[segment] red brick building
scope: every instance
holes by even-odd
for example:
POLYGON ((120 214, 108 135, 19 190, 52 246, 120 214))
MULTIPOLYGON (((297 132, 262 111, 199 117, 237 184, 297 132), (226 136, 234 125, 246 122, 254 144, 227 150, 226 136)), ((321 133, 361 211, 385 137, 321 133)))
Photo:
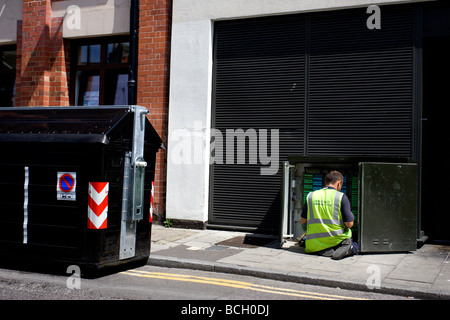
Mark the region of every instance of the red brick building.
MULTIPOLYGON (((15 1, 6 0, 0 10, 0 107, 29 106, 65 106, 120 105, 127 104, 130 20, 130 10, 131 0, 118 0, 114 1, 102 0, 91 1, 77 0, 31 0, 15 1)), ((139 32, 137 54, 137 104, 144 106, 150 111, 149 120, 167 145, 168 100, 171 9, 171 0, 139 0, 139 32)), ((160 150, 156 163, 154 213, 164 216, 165 205, 166 150, 160 150)))

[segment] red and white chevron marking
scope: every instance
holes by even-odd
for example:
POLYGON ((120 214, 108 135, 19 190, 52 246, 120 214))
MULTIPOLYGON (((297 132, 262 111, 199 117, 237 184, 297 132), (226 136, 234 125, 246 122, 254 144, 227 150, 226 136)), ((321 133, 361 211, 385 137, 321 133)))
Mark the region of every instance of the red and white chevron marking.
POLYGON ((103 229, 107 228, 108 199, 109 183, 107 182, 90 182, 88 192, 88 229, 103 229))

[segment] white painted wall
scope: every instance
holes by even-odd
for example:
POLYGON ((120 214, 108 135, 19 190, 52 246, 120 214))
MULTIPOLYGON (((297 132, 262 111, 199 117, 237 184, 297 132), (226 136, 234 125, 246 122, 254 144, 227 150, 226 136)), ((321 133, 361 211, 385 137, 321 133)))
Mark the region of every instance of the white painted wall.
MULTIPOLYGON (((52 2, 52 17, 68 17, 67 8, 72 5, 77 5, 80 9, 80 28, 68 28, 68 24, 63 23, 63 38, 69 38, 90 37, 106 35, 116 35, 129 33, 130 0, 70 0, 66 1, 52 2)), ((0 45, 7 44, 14 44, 17 40, 17 21, 22 20, 23 0, 0 0, 0 45)))
POLYGON ((170 98, 169 117, 168 170, 167 185, 166 218, 200 221, 207 221, 208 172, 209 168, 207 161, 193 159, 201 152, 203 160, 208 153, 206 139, 209 135, 210 111, 207 107, 211 100, 211 70, 212 60, 211 23, 209 18, 193 22, 186 22, 182 24, 173 24, 172 29, 171 68, 170 98), (183 155, 178 147, 182 145, 182 137, 183 133, 190 141, 192 149, 194 148, 194 143, 200 141, 201 147, 196 147, 196 155, 193 151, 189 154, 191 148, 187 146, 183 155), (179 156, 183 156, 184 164, 177 160, 179 156), (195 126, 197 122, 198 131, 195 126))
POLYGON ((52 3, 52 17, 64 17, 63 34, 63 38, 72 38, 91 37, 107 35, 115 35, 129 33, 130 4, 130 0, 71 0, 52 3), (68 18, 69 20, 73 14, 79 14, 72 10, 66 10, 71 6, 77 6, 79 9, 80 20, 79 26, 74 27, 73 23, 66 23, 68 18))
POLYGON ((17 21, 22 20, 23 5, 22 1, 12 0, 0 0, 0 45, 5 44, 12 44, 16 43, 17 39, 17 21))
POLYGON ((409 0, 398 1, 392 0, 371 1, 359 0, 178 0, 173 0, 173 24, 172 31, 169 118, 167 185, 166 218, 202 221, 208 221, 209 173, 209 161, 205 161, 201 164, 180 163, 177 159, 180 149, 186 150, 191 149, 188 141, 177 140, 179 133, 201 131, 204 146, 203 155, 209 155, 209 145, 211 110, 212 72, 212 55, 213 21, 218 20, 327 10, 366 6, 373 4, 388 4, 413 2, 409 0), (202 122, 202 130, 195 130, 195 124, 202 122))

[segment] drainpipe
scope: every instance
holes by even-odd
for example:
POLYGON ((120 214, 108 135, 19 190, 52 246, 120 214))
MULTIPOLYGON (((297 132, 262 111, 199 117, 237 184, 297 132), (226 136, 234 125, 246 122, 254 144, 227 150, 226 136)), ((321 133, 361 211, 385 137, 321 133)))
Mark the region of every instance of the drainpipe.
POLYGON ((130 15, 130 36, 129 59, 129 65, 128 88, 128 105, 137 105, 137 91, 136 82, 137 66, 138 44, 139 20, 139 0, 131 0, 130 15))

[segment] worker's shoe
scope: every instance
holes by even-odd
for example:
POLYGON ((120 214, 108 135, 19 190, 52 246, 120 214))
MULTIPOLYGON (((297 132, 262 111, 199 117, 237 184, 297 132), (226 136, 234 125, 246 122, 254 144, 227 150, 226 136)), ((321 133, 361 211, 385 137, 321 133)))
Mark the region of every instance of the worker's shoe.
POLYGON ((340 246, 334 250, 333 254, 331 258, 335 260, 338 260, 348 256, 352 256, 354 253, 353 246, 353 242, 351 238, 350 238, 343 240, 340 246))
POLYGON ((302 234, 298 239, 298 243, 299 247, 305 247, 306 235, 306 233, 302 234))

